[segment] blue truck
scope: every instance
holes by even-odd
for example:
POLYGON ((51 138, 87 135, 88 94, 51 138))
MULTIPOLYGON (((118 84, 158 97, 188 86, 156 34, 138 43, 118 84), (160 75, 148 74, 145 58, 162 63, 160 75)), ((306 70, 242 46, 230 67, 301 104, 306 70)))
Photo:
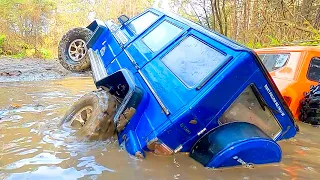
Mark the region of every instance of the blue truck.
POLYGON ((190 157, 207 167, 216 168, 241 165, 273 163, 281 161, 282 151, 276 141, 290 138, 295 136, 298 128, 288 108, 273 81, 257 55, 253 51, 178 15, 158 9, 151 8, 132 18, 122 15, 118 18, 118 25, 112 21, 103 22, 99 20, 95 20, 85 28, 74 28, 64 35, 59 45, 59 58, 63 66, 72 71, 82 71, 91 67, 93 77, 97 90, 82 97, 71 107, 61 122, 61 126, 77 128, 79 133, 89 139, 96 140, 105 140, 117 134, 119 144, 123 144, 129 154, 137 157, 144 158, 147 151, 162 155, 171 155, 181 152, 188 152, 190 157))

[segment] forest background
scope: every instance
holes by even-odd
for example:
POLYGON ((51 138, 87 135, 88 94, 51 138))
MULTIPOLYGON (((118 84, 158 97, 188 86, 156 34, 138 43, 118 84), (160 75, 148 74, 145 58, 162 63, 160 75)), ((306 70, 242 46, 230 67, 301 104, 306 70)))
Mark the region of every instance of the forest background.
POLYGON ((32 57, 50 59, 57 57, 57 47, 61 37, 70 29, 76 27, 82 27, 87 25, 95 18, 103 20, 112 19, 116 20, 119 15, 125 14, 131 17, 135 16, 149 7, 158 7, 172 11, 206 27, 218 32, 250 48, 257 48, 288 45, 320 45, 320 0, 0 0, 0 56, 10 56, 16 58, 32 57))

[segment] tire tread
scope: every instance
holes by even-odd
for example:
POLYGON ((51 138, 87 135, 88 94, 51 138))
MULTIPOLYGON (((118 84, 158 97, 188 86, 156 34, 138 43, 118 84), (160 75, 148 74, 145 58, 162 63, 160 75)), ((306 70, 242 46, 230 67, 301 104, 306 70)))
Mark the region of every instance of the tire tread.
POLYGON ((86 42, 88 42, 93 33, 92 31, 86 28, 81 27, 77 27, 70 30, 65 34, 64 34, 59 43, 58 50, 58 58, 61 65, 66 69, 73 72, 78 72, 85 71, 89 69, 90 69, 90 60, 88 54, 80 61, 76 63, 77 62, 72 61, 67 52, 68 46, 72 41, 78 38, 82 39, 86 42))
POLYGON ((303 122, 314 125, 320 125, 320 83, 319 85, 310 87, 310 91, 306 93, 304 93, 304 97, 300 102, 300 106, 299 110, 300 112, 299 119, 303 122))

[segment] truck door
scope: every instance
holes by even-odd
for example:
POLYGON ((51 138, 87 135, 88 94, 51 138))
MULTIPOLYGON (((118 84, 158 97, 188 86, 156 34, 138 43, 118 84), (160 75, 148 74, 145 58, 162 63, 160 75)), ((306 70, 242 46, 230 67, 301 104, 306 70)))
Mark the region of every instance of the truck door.
POLYGON ((126 47, 125 51, 129 58, 130 56, 133 62, 134 60, 135 66, 140 70, 138 71, 144 80, 148 84, 152 87, 152 92, 154 89, 154 94, 158 100, 162 101, 166 101, 166 105, 170 111, 170 112, 174 112, 183 104, 181 98, 176 94, 180 92, 180 82, 175 78, 170 73, 163 63, 158 64, 159 58, 157 57, 167 51, 167 48, 173 44, 176 40, 186 32, 187 26, 184 25, 175 20, 168 17, 164 17, 159 21, 152 25, 142 36, 137 39, 131 44, 126 47), (161 94, 168 93, 168 94, 161 96, 157 96, 161 94), (168 99, 169 95, 171 97, 168 99))

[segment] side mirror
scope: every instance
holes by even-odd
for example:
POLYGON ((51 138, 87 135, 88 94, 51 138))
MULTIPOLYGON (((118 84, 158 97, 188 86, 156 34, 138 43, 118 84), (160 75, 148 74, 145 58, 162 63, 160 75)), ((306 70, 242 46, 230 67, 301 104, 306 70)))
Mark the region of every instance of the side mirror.
POLYGON ((129 17, 125 15, 122 15, 118 17, 118 21, 122 24, 120 25, 124 25, 129 19, 129 17))

